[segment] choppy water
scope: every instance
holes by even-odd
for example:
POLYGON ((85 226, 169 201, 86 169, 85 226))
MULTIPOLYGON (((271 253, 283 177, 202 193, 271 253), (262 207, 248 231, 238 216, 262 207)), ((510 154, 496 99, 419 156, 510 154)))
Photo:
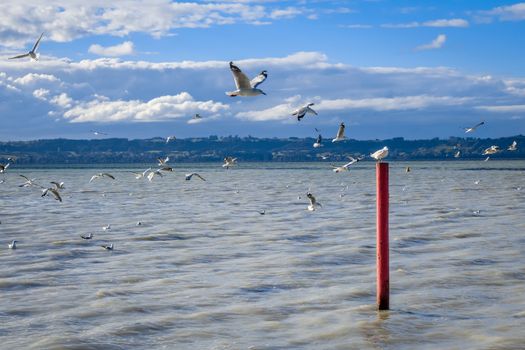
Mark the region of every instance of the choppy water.
POLYGON ((228 172, 216 164, 177 166, 176 172, 150 182, 134 179, 129 169, 20 169, 13 165, 0 188, 0 349, 441 349, 524 349, 525 341, 525 162, 420 162, 391 164, 391 311, 378 313, 375 304, 375 182, 373 163, 360 163, 348 173, 333 174, 326 164, 242 164, 228 172), (64 180, 63 204, 49 197, 41 198, 38 189, 19 188, 19 172, 42 182, 64 180), (309 187, 323 207, 308 213, 305 194, 309 187), (107 170, 117 176, 117 181, 100 180, 88 185, 91 174, 107 170), (184 181, 184 172, 197 169, 208 181, 184 181), (17 250, 6 249, 12 238, 19 241, 17 250), (81 240, 79 234, 95 233, 92 241, 81 240), (100 248, 103 243, 115 243, 113 252, 100 248), (409 164, 413 171, 407 174, 403 169, 409 164), (110 232, 101 228, 111 223, 110 232))

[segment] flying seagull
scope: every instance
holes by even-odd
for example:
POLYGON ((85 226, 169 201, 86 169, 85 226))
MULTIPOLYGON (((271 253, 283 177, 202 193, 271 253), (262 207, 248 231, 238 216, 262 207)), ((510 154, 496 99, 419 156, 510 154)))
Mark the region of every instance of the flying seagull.
POLYGON ((483 121, 479 123, 472 127, 468 128, 464 128, 465 132, 465 133, 469 133, 473 132, 480 126, 485 124, 485 122, 483 121))
POLYGON ((221 166, 224 167, 227 169, 228 169, 236 164, 237 164, 237 158, 227 157, 225 157, 224 160, 224 164, 221 166))
POLYGON ((9 161, 8 163, 4 164, 0 164, 0 173, 4 173, 10 165, 9 161))
POLYGON ((345 126, 343 122, 342 122, 339 127, 336 137, 333 140, 332 138, 332 142, 336 142, 344 140, 346 138, 344 135, 345 130, 345 126))
POLYGON ((309 204, 308 209, 309 211, 313 211, 316 210, 316 207, 319 206, 321 207, 322 205, 316 201, 316 199, 309 191, 306 195, 310 202, 310 206, 309 204))
POLYGON ((517 149, 517 142, 514 140, 511 145, 506 149, 509 151, 516 151, 517 149))
POLYGON ((114 248, 113 243, 109 244, 111 245, 101 245, 101 247, 107 250, 113 250, 114 248))
POLYGON ((54 187, 57 191, 63 189, 65 189, 64 182, 59 182, 51 181, 50 183, 54 185, 54 187))
POLYGON ((102 229, 105 231, 107 231, 111 229, 111 225, 109 223, 107 226, 103 226, 102 229))
POLYGON ((318 115, 318 113, 310 107, 314 105, 314 103, 308 103, 308 104, 296 110, 291 114, 294 116, 296 116, 298 121, 299 121, 308 113, 315 114, 313 115, 318 115))
POLYGON ((202 119, 202 116, 198 113, 196 113, 193 117, 193 119, 202 119))
POLYGON ((108 173, 99 173, 92 176, 89 182, 91 183, 92 181, 96 179, 105 177, 109 178, 113 180, 115 180, 115 177, 112 175, 108 173))
POLYGON ((170 142, 172 140, 176 140, 176 137, 174 136, 168 136, 166 139, 166 144, 170 142))
POLYGON ((318 148, 322 146, 322 136, 323 135, 319 134, 314 144, 313 145, 314 148, 318 148))
POLYGON ((106 136, 109 134, 102 132, 100 132, 95 130, 91 130, 92 133, 97 136, 106 136))
POLYGON ((488 148, 487 148, 483 151, 482 155, 489 155, 497 153, 501 151, 501 150, 498 145, 493 145, 488 148))
POLYGON ((19 241, 15 240, 12 240, 12 242, 8 244, 8 248, 11 249, 15 249, 17 248, 16 243, 19 241))
POLYGON ((45 33, 42 33, 36 42, 31 50, 27 53, 12 57, 8 58, 11 59, 17 59, 26 57, 30 57, 33 60, 38 61, 39 54, 36 53, 36 51, 42 38, 44 34, 45 33))
POLYGON ((206 181, 202 176, 195 172, 191 173, 185 175, 185 180, 189 181, 190 180, 191 180, 193 176, 195 176, 204 181, 206 181))
POLYGON ((151 167, 147 169, 142 172, 132 172, 135 176, 136 179, 140 179, 146 177, 147 172, 151 170, 151 167))
POLYGON ((21 174, 18 175, 22 177, 26 180, 23 184, 22 184, 17 187, 24 187, 39 186, 35 183, 36 179, 31 179, 21 174))
POLYGON ((45 188, 42 192, 41 198, 51 193, 55 199, 61 202, 62 202, 62 199, 58 191, 54 188, 45 188))
POLYGON ((81 238, 87 240, 92 239, 94 235, 93 234, 93 233, 88 234, 90 235, 80 235, 81 238))
POLYGON ((455 153, 454 158, 460 158, 461 154, 461 151, 459 150, 455 153))
POLYGON ((169 156, 165 156, 167 157, 163 159, 159 157, 158 159, 157 157, 158 163, 158 165, 161 166, 166 166, 170 159, 169 156))
POLYGON ((347 163, 341 166, 336 166, 332 165, 333 169, 334 172, 337 173, 345 171, 348 171, 348 167, 351 165, 356 163, 363 159, 363 157, 358 157, 357 159, 352 157, 350 157, 350 162, 347 163))
POLYGON ((154 176, 158 176, 162 177, 164 176, 161 172, 160 173, 161 169, 156 169, 158 170, 154 170, 150 171, 147 177, 151 183, 154 177, 154 176))
POLYGON ((370 156, 375 159, 379 162, 381 162, 382 159, 388 156, 389 150, 386 146, 381 149, 371 154, 370 156))
POLYGON ((230 69, 233 75, 237 89, 237 90, 230 92, 226 92, 227 95, 231 97, 238 96, 256 96, 261 94, 266 95, 263 91, 257 88, 260 84, 266 80, 268 71, 264 70, 258 75, 250 81, 246 75, 241 71, 239 67, 230 62, 230 69))

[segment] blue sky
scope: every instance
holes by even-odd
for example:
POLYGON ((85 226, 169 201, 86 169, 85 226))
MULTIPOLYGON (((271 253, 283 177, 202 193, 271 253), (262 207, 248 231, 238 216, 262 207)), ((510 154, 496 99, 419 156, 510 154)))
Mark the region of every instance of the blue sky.
POLYGON ((359 139, 399 137, 416 138, 463 136, 462 128, 484 120, 487 124, 474 136, 493 137, 525 134, 525 3, 500 1, 286 1, 256 0, 177 2, 162 0, 143 1, 125 0, 106 5, 106 1, 6 1, 0 6, 0 141, 57 137, 74 138, 93 138, 92 130, 99 130, 115 137, 142 138, 171 135, 190 137, 214 135, 291 136, 315 136, 314 127, 327 136, 335 132, 340 121, 346 122, 349 137, 359 139), (225 93, 235 87, 227 63, 232 60, 251 78, 262 70, 268 70, 268 80, 261 85, 267 96, 229 98, 225 93), (8 60, 11 56, 28 51, 41 32, 45 32, 40 48, 40 61, 8 60), (300 123, 291 116, 292 111, 312 101, 319 116, 308 115, 300 123), (197 112, 204 118, 195 124, 190 118, 197 112))

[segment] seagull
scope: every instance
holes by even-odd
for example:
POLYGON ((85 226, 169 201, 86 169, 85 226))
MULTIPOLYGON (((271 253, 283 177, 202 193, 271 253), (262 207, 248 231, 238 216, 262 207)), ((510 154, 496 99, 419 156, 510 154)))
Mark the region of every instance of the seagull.
POLYGON ((516 151, 517 149, 517 142, 514 140, 511 145, 506 149, 509 151, 516 151))
POLYGON ((489 155, 497 153, 501 151, 501 150, 498 145, 493 145, 488 148, 487 148, 483 151, 482 155, 489 155))
POLYGON ((309 204, 308 209, 309 211, 313 211, 316 210, 316 206, 320 206, 321 207, 322 205, 316 201, 316 199, 309 191, 306 195, 310 202, 310 206, 309 204))
POLYGON ((4 164, 0 164, 0 173, 4 173, 10 165, 9 161, 8 163, 4 164))
POLYGON ((485 124, 485 122, 483 121, 479 123, 472 127, 468 128, 464 128, 465 132, 465 133, 469 133, 473 132, 480 126, 485 124))
POLYGON ((169 166, 164 166, 158 169, 158 170, 162 171, 166 171, 173 172, 173 168, 169 166))
POLYGON ((132 172, 135 176, 136 179, 140 179, 146 177, 147 172, 151 170, 151 167, 142 172, 132 172))
POLYGON ((230 92, 226 92, 227 95, 231 97, 238 96, 256 96, 261 94, 266 95, 263 91, 257 88, 260 84, 266 80, 268 71, 264 70, 258 75, 250 81, 246 75, 235 65, 230 61, 230 69, 233 75, 237 89, 237 90, 230 92))
POLYGON ((388 156, 389 150, 386 146, 381 149, 371 154, 370 156, 375 159, 379 162, 381 162, 382 159, 388 156))
POLYGON ((27 53, 12 57, 8 58, 11 59, 17 59, 26 57, 30 57, 33 60, 38 61, 39 54, 36 53, 36 51, 42 38, 44 34, 45 33, 42 33, 36 42, 31 50, 27 53))
POLYGON ((65 189, 64 182, 59 182, 51 181, 53 182, 49 182, 54 185, 54 187, 57 191, 63 189, 65 189))
POLYGON ((105 231, 107 231, 111 229, 111 225, 109 223, 107 226, 103 226, 102 229, 105 231))
POLYGON ((19 241, 16 240, 12 240, 12 242, 8 244, 8 248, 11 249, 17 249, 16 243, 19 241))
POLYGON ((185 175, 185 180, 189 181, 194 176, 198 177, 199 178, 203 181, 206 181, 202 176, 195 172, 191 173, 185 175))
POLYGON ((490 157, 491 156, 487 156, 484 160, 484 162, 485 162, 489 161, 490 157))
POLYGON ((202 116, 198 113, 197 113, 191 118, 196 119, 202 119, 202 116))
POLYGON ((101 247, 107 250, 113 250, 114 248, 112 243, 109 245, 101 245, 101 247))
POLYGON ((454 158, 460 158, 461 154, 461 151, 460 152, 459 150, 455 153, 454 158))
POLYGON ((332 139, 332 142, 336 142, 344 140, 346 137, 344 136, 345 126, 343 122, 340 125, 337 133, 336 138, 332 139))
POLYGON ((93 233, 88 234, 90 235, 80 235, 81 238, 87 240, 92 239, 94 235, 93 234, 93 233))
POLYGON ((313 145, 314 148, 317 148, 322 147, 322 136, 323 135, 319 134, 314 144, 313 145))
POLYGON ((151 183, 153 179, 155 175, 157 175, 161 177, 165 176, 159 171, 162 169, 158 169, 156 170, 151 170, 147 176, 148 179, 151 183))
POLYGON ((352 157, 349 157, 350 160, 351 161, 341 166, 336 166, 332 165, 333 169, 334 172, 337 173, 345 171, 348 171, 348 167, 353 164, 363 159, 364 158, 360 157, 356 159, 352 157))
POLYGON ((224 160, 224 164, 221 166, 224 167, 227 169, 228 169, 236 164, 237 164, 237 158, 227 157, 225 157, 224 160))
POLYGON ((115 180, 115 177, 112 175, 108 173, 99 173, 92 176, 89 182, 91 183, 94 180, 98 178, 107 177, 113 180, 115 180))
POLYGON ((43 189, 41 197, 43 197, 49 194, 50 192, 54 197, 55 199, 61 202, 62 202, 62 199, 57 189, 53 188, 46 188, 44 189, 43 189))
POLYGON ((139 220, 136 224, 136 226, 141 226, 144 224, 140 221, 139 220))
POLYGON ((91 130, 92 133, 97 136, 102 136, 102 135, 106 136, 109 134, 101 132, 95 130, 91 130))
POLYGON ((168 155, 167 157, 163 159, 159 157, 158 159, 157 157, 158 163, 159 166, 163 166, 167 165, 167 164, 170 159, 168 155))
POLYGON ((411 168, 410 167, 406 167, 405 172, 407 173, 411 172, 411 168))
POLYGON ((22 184, 17 187, 25 187, 38 186, 34 181, 37 179, 31 179, 21 174, 18 175, 22 177, 27 180, 22 184))
POLYGON ((308 104, 296 110, 292 113, 293 116, 297 116, 297 120, 299 121, 308 113, 315 114, 313 115, 318 115, 318 113, 310 107, 314 105, 314 103, 308 103, 308 104))
POLYGON ((259 211, 257 212, 261 215, 265 215, 265 210, 261 210, 263 211, 259 211))
POLYGON ((176 137, 174 136, 168 136, 166 139, 166 144, 170 142, 172 140, 176 140, 176 137))

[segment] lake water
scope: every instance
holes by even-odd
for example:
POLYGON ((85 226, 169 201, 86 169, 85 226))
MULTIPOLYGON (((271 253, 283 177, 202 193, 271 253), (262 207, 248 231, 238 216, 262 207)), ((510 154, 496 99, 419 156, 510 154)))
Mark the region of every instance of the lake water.
POLYGON ((327 163, 267 164, 241 163, 237 168, 225 170, 218 164, 178 164, 174 172, 153 181, 137 180, 126 168, 96 167, 85 169, 25 169, 13 165, 0 186, 0 349, 462 349, 525 349, 525 161, 492 161, 486 162, 391 162, 390 169, 391 311, 377 312, 375 302, 375 170, 373 162, 361 162, 346 173, 334 174, 327 163), (34 177, 42 184, 59 180, 65 182, 62 204, 50 197, 40 198, 40 189, 16 187, 24 181, 18 174, 34 177), (309 213, 305 194, 309 189, 323 206, 309 213), (117 180, 101 179, 88 183, 91 175, 101 171, 109 171, 117 180), (184 173, 197 170, 208 181, 184 181, 184 173), (13 238, 19 241, 17 250, 10 250, 7 246, 13 238), (100 244, 114 243, 115 251, 105 251, 100 244), (93 240, 83 240, 78 235, 93 233, 93 240))

